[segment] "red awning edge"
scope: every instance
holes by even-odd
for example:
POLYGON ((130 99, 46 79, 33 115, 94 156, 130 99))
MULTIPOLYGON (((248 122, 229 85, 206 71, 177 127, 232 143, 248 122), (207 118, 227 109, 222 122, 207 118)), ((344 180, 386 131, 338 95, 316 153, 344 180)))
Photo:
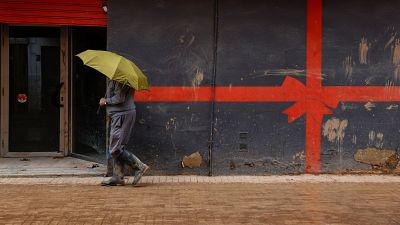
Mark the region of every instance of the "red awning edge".
POLYGON ((2 0, 0 3, 0 23, 35 25, 57 25, 80 26, 86 26, 107 27, 107 16, 102 7, 105 1, 99 0, 40 0, 2 0))

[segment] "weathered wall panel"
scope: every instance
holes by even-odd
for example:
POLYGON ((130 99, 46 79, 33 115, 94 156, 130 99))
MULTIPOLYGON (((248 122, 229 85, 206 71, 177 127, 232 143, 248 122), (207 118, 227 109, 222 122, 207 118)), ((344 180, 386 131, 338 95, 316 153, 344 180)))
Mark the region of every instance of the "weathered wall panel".
MULTIPOLYGON (((158 0, 140 1, 121 0, 110 2, 108 42, 108 49, 132 59, 148 76, 151 86, 187 86, 196 91, 199 86, 210 86, 213 57, 213 28, 214 18, 213 14, 214 4, 213 0, 199 1, 186 1, 182 0, 162 1, 158 0)), ((186 173, 207 174, 208 141, 210 128, 210 114, 211 102, 196 103, 196 96, 188 102, 162 103, 137 103, 137 121, 130 149, 152 167, 153 173, 186 173), (204 159, 200 168, 190 169, 181 167, 181 161, 185 155, 189 155, 198 151, 204 159)), ((165 93, 174 97, 174 91, 165 93)))
MULTIPOLYGON (((400 2, 396 1, 386 1, 382 2, 353 0, 349 1, 341 0, 337 1, 324 1, 323 14, 323 86, 379 86, 387 90, 400 84, 399 71, 398 50, 400 49, 398 32, 400 27, 400 16, 399 12, 400 2)), ((325 116, 322 131, 323 138, 321 166, 323 172, 334 172, 358 170, 370 170, 372 165, 355 161, 355 155, 359 149, 374 148, 377 152, 386 149, 398 151, 399 147, 398 138, 400 134, 398 102, 350 102, 342 101, 333 115, 325 116)), ((341 96, 340 88, 336 94, 341 96)))
MULTIPOLYGON (((304 81, 305 73, 306 1, 269 1, 221 0, 219 6, 217 77, 216 82, 217 86, 250 86, 281 86, 287 74, 304 81)), ((215 147, 213 156, 214 174, 266 174, 295 173, 303 171, 304 165, 304 153, 305 139, 304 120, 300 120, 293 124, 288 124, 286 115, 281 112, 291 105, 285 102, 279 103, 248 103, 244 102, 226 103, 216 103, 215 147)))

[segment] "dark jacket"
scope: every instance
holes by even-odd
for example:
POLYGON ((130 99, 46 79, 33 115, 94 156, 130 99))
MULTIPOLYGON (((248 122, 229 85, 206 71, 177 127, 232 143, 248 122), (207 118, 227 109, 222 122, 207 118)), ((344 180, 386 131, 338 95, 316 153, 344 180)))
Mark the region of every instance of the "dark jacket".
POLYGON ((107 82, 106 103, 106 109, 108 114, 111 115, 117 113, 123 112, 127 112, 135 110, 134 97, 134 89, 128 86, 112 80, 108 80, 107 82))

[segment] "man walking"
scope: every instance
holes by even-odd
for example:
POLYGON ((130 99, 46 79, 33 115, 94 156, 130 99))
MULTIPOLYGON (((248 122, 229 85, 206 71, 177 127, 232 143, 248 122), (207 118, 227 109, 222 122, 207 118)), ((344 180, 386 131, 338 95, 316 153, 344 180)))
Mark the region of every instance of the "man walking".
POLYGON ((108 180, 101 183, 102 185, 107 186, 124 185, 124 171, 127 169, 131 169, 128 171, 134 171, 134 176, 133 185, 136 185, 140 180, 143 175, 149 168, 146 164, 142 163, 135 155, 126 150, 126 146, 128 142, 135 122, 136 114, 135 106, 133 97, 134 95, 134 89, 128 86, 112 80, 107 80, 107 90, 105 98, 100 98, 99 105, 102 107, 106 106, 107 113, 111 118, 110 134, 109 139, 109 147, 107 155, 107 173, 111 172, 111 168, 113 168, 112 173, 112 177, 108 180))

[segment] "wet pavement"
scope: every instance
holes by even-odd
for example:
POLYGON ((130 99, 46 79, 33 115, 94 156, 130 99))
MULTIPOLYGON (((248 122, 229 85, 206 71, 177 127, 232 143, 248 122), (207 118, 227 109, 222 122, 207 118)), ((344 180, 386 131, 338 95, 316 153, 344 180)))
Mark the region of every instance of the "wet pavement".
POLYGON ((97 185, 99 178, 76 178, 44 179, 35 183, 35 179, 13 178, 0 178, 0 224, 184 224, 301 224, 400 224, 400 182, 390 182, 390 176, 385 182, 336 182, 328 181, 320 182, 300 181, 251 183, 247 182, 217 182, 213 183, 199 182, 175 182, 144 182, 138 187, 127 186, 119 187, 102 187, 97 185))

